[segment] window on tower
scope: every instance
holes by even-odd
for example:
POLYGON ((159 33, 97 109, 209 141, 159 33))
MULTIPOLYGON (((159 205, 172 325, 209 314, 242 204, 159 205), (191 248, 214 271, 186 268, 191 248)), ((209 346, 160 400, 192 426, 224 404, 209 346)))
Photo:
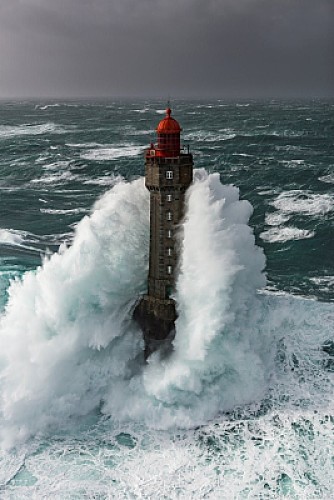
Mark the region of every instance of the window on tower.
POLYGON ((167 213, 167 220, 170 221, 172 220, 172 213, 173 212, 169 211, 167 213))
POLYGON ((172 248, 169 247, 167 250, 167 254, 168 256, 172 256, 172 248))
POLYGON ((170 266, 167 266, 167 274, 170 274, 168 275, 172 274, 172 266, 168 265, 170 266))
POLYGON ((172 238, 172 231, 170 230, 167 231, 167 236, 168 238, 172 238))
POLYGON ((166 178, 169 179, 173 179, 173 171, 166 171, 166 178))
POLYGON ((167 202, 171 202, 172 200, 172 195, 171 194, 167 194, 166 196, 166 200, 167 202))

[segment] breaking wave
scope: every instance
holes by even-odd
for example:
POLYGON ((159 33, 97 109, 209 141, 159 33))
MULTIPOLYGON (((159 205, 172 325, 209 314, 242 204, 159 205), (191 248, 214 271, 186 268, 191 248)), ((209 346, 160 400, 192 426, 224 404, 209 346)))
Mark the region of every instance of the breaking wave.
POLYGON ((19 247, 33 252, 39 251, 34 247, 27 245, 36 242, 38 238, 30 233, 25 231, 21 231, 12 229, 0 229, 0 247, 3 246, 19 247))
POLYGON ((56 133, 61 134, 67 132, 64 128, 54 123, 50 122, 36 125, 28 124, 17 126, 0 126, 0 139, 9 139, 20 136, 31 135, 40 135, 45 134, 56 133))
MULTIPOLYGON (((77 427, 77 420, 97 411, 116 421, 138 421, 152 428, 189 428, 206 422, 221 412, 246 405, 261 406, 275 377, 276 343, 288 334, 297 339, 305 322, 302 312, 296 321, 296 306, 256 291, 265 285, 264 269, 265 259, 262 250, 255 246, 253 232, 247 224, 253 208, 247 201, 240 201, 237 187, 221 185, 218 174, 208 175, 203 169, 195 172, 195 182, 188 191, 186 219, 180 230, 182 253, 175 297, 179 313, 173 355, 161 361, 155 352, 144 366, 142 357, 143 343, 141 334, 131 318, 136 301, 146 288, 149 236, 149 197, 142 178, 130 183, 119 182, 94 205, 91 215, 83 218, 77 227, 72 245, 68 247, 64 244, 57 253, 46 259, 41 267, 12 282, 8 292, 9 298, 0 322, 0 336, 3 349, 0 356, 1 435, 4 446, 11 446, 35 434, 43 435, 53 429, 77 427)), ((328 334, 318 314, 319 326, 314 325, 315 312, 307 305, 308 314, 314 338, 319 330, 322 336, 328 334)), ((300 300, 297 309, 303 312, 303 304, 300 300)))
POLYGON ((272 243, 283 242, 294 240, 306 239, 314 237, 315 233, 314 231, 307 230, 301 229, 294 227, 275 227, 261 233, 260 236, 262 240, 272 243))
POLYGON ((280 194, 272 203, 275 208, 282 211, 285 214, 299 213, 307 215, 323 215, 333 210, 334 206, 334 199, 332 195, 328 194, 314 194, 308 191, 296 190, 289 191, 286 191, 280 194))
POLYGON ((107 161, 116 159, 124 157, 138 156, 145 148, 142 146, 130 145, 120 147, 115 147, 91 149, 85 152, 80 155, 82 159, 94 161, 107 161))
POLYGON ((0 229, 0 244, 4 244, 15 245, 20 244, 23 240, 23 238, 21 232, 16 231, 12 230, 0 229))

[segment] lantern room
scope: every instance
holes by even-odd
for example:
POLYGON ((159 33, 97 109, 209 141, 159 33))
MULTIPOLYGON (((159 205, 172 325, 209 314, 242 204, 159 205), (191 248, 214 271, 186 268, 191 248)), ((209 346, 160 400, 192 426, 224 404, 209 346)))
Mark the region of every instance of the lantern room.
POLYGON ((168 107, 166 111, 166 115, 160 122, 156 130, 157 134, 158 144, 152 149, 152 144, 148 154, 150 156, 154 155, 160 157, 176 157, 180 155, 180 134, 182 129, 177 121, 171 115, 171 109, 168 107))

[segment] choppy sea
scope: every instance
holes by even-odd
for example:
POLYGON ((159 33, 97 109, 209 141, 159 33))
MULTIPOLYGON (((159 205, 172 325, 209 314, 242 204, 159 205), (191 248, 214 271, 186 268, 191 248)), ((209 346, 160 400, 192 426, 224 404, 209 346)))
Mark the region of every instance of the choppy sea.
POLYGON ((155 137, 155 127, 164 114, 164 102, 151 100, 116 101, 0 101, 0 499, 158 498, 175 499, 331 499, 334 493, 334 377, 334 101, 174 101, 173 114, 183 127, 183 143, 190 146, 196 166, 194 185, 188 191, 186 216, 179 230, 181 255, 175 294, 178 310, 174 351, 170 358, 161 360, 156 354, 143 364, 141 335, 131 316, 137 298, 145 292, 148 263, 149 198, 144 185, 144 149, 155 137))

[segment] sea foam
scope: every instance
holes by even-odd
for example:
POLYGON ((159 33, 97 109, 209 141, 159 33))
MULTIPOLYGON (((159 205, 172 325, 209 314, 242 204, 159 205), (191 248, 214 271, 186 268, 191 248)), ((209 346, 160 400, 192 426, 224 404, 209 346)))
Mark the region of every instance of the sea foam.
POLYGON ((76 425, 76 420, 98 410, 116 421, 139 421, 156 428, 192 427, 208 421, 219 413, 244 404, 260 401, 266 392, 272 370, 276 332, 284 320, 284 315, 272 308, 268 312, 267 297, 257 294, 257 289, 265 285, 263 270, 265 262, 262 250, 255 246, 254 235, 247 223, 253 209, 247 201, 240 201, 238 189, 232 186, 221 186, 219 175, 200 170, 195 172, 195 180, 187 195, 187 208, 184 222, 179 229, 181 256, 175 296, 178 312, 173 355, 162 361, 157 353, 152 355, 147 365, 143 365, 143 336, 132 319, 132 312, 138 298, 146 289, 149 235, 149 196, 142 178, 130 183, 120 182, 96 203, 90 216, 85 216, 77 226, 72 246, 64 246, 34 272, 27 272, 22 279, 14 281, 8 291, 9 299, 0 321, 0 339, 5 348, 1 354, 1 433, 4 444, 8 446, 36 433, 43 434, 53 429, 76 425))
POLYGON ((128 145, 121 147, 108 147, 93 149, 88 150, 80 155, 82 159, 94 161, 107 161, 116 159, 124 157, 130 157, 139 155, 143 151, 144 147, 140 146, 132 145, 128 145))
POLYGON ((61 134, 66 132, 66 130, 60 126, 52 122, 46 122, 48 123, 36 124, 28 124, 17 126, 0 126, 0 139, 11 139, 15 137, 21 136, 38 135, 54 133, 57 134, 61 134))
POLYGON ((333 210, 334 206, 334 199, 332 195, 328 194, 315 194, 308 191, 296 190, 289 191, 286 191, 280 194, 272 203, 275 208, 281 211, 285 214, 299 213, 307 215, 323 215, 333 210))
POLYGON ((301 229, 294 227, 275 227, 268 230, 264 231, 260 234, 261 239, 270 243, 280 243, 292 240, 297 240, 306 239, 314 237, 315 233, 314 231, 307 230, 301 229))
POLYGON ((142 179, 130 184, 120 183, 95 204, 93 215, 84 217, 77 228, 73 244, 70 248, 63 247, 34 272, 27 272, 21 280, 16 280, 8 290, 9 298, 4 315, 0 318, 0 334, 2 345, 8 345, 1 353, 1 409, 3 418, 2 435, 6 441, 23 439, 30 434, 44 431, 51 425, 56 425, 76 415, 84 415, 99 405, 109 384, 120 375, 122 379, 129 375, 128 360, 137 354, 142 339, 137 333, 134 337, 130 311, 140 292, 144 290, 147 270, 148 226, 148 195, 142 179))

